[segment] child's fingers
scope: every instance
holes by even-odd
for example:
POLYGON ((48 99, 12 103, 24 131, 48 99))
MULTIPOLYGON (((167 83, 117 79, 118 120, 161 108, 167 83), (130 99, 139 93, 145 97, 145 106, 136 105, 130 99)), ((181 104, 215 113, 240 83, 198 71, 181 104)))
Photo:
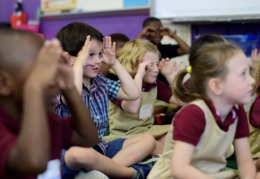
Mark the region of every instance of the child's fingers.
POLYGON ((113 42, 112 50, 115 54, 116 45, 116 42, 113 42))

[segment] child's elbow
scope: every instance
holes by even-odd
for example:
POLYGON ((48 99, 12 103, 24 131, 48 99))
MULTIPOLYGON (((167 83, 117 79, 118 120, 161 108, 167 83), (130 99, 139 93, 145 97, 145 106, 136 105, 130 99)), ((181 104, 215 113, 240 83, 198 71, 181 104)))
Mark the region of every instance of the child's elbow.
POLYGON ((134 108, 130 108, 125 111, 131 114, 136 114, 138 111, 139 110, 134 108))
POLYGON ((141 94, 139 90, 136 90, 131 93, 131 98, 130 96, 131 100, 130 98, 129 101, 133 101, 138 99, 139 98, 141 94))
POLYGON ((180 175, 181 171, 180 167, 177 166, 177 167, 174 165, 172 165, 171 168, 171 177, 174 178, 180 178, 180 175))
POLYGON ((44 172, 45 170, 46 172, 48 161, 47 157, 46 159, 44 159, 42 157, 42 159, 38 157, 39 158, 35 157, 32 157, 34 158, 28 159, 28 161, 26 162, 27 167, 30 172, 30 173, 35 174, 39 174, 44 172))

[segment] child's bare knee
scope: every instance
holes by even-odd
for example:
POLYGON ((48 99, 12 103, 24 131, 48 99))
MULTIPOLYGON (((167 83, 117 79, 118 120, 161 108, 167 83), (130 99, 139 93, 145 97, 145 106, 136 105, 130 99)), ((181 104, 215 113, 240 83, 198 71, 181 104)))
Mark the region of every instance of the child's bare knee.
POLYGON ((152 146, 150 147, 155 149, 156 145, 156 141, 154 137, 155 136, 150 135, 152 134, 144 133, 146 134, 142 134, 142 141, 145 141, 146 144, 152 146))
POLYGON ((96 151, 94 149, 90 148, 74 147, 72 147, 69 151, 68 149, 67 155, 69 155, 70 159, 71 160, 83 166, 86 165, 90 165, 96 162, 97 158, 96 151))

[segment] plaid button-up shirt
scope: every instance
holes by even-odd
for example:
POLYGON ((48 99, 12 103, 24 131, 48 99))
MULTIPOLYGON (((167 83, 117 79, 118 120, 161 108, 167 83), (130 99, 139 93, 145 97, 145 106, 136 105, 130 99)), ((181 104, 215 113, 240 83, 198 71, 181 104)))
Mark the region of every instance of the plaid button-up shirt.
MULTIPOLYGON (((91 79, 92 83, 90 91, 87 88, 83 83, 82 98, 83 100, 89 109, 91 116, 94 121, 95 124, 98 131, 99 138, 99 142, 97 145, 103 150, 104 154, 106 153, 106 149, 108 145, 105 141, 102 141, 102 138, 106 131, 108 124, 108 111, 109 99, 111 100, 115 100, 115 98, 121 86, 121 84, 115 81, 110 80, 108 79, 100 73, 98 73, 97 77, 91 79)), ((55 107, 55 113, 62 118, 62 117, 69 116, 71 115, 68 107, 62 102, 61 97, 62 96, 58 96, 59 103, 55 107)))

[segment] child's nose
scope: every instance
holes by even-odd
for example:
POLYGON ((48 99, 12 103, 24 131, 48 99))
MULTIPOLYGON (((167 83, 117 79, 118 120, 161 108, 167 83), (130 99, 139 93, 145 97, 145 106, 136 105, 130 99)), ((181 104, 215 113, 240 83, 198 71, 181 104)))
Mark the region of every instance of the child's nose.
POLYGON ((101 63, 101 61, 100 57, 96 57, 94 61, 96 65, 97 64, 101 63))

